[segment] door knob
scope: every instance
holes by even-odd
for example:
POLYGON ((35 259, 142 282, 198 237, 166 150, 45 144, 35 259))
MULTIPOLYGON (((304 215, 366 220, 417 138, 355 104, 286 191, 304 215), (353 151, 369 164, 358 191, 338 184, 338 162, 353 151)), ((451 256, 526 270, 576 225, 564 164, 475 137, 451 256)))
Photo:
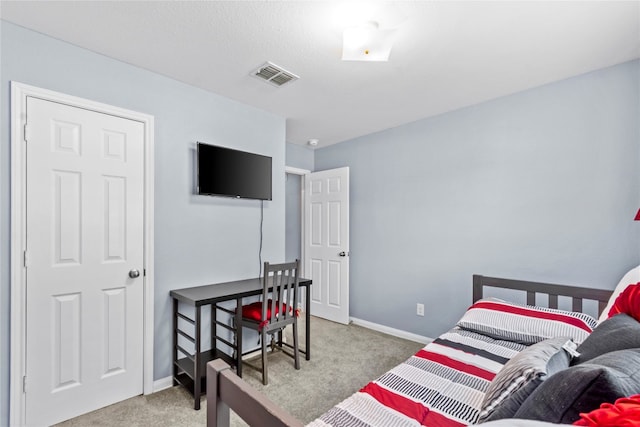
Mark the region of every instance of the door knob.
POLYGON ((340 257, 346 257, 346 253, 347 252, 343 251, 338 254, 340 257))
POLYGON ((131 279, 136 278, 140 276, 140 274, 139 270, 135 269, 131 270, 130 270, 128 274, 131 279))

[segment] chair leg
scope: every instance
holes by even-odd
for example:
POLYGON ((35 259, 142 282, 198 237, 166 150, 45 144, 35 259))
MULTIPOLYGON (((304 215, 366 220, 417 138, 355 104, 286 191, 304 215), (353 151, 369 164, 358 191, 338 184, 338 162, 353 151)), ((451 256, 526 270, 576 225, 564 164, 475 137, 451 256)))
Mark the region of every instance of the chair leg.
POLYGON ((296 370, 300 370, 299 355, 299 347, 298 330, 298 326, 297 319, 294 319, 293 326, 293 335, 294 365, 296 370))
POLYGON ((263 384, 266 385, 268 384, 268 380, 267 359, 267 345, 266 343, 267 337, 263 327, 261 334, 262 338, 262 350, 261 348, 262 354, 262 368, 263 380, 263 384))
POLYGON ((236 322, 235 334, 236 342, 236 373, 241 379, 242 375, 242 344, 243 338, 242 333, 243 325, 236 322))

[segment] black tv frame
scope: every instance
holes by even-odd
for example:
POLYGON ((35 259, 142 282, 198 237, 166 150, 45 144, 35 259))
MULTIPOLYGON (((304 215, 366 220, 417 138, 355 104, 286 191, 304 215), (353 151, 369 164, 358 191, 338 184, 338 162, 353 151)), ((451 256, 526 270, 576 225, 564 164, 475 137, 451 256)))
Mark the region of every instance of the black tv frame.
POLYGON ((201 195, 262 200, 272 200, 272 157, 202 142, 197 142, 196 158, 197 178, 197 194, 201 195), (204 169, 205 155, 205 150, 209 150, 209 161, 213 151, 226 157, 224 164, 210 164, 215 169, 204 169), (205 179, 218 184, 227 180, 226 185, 222 186, 203 182, 205 179))

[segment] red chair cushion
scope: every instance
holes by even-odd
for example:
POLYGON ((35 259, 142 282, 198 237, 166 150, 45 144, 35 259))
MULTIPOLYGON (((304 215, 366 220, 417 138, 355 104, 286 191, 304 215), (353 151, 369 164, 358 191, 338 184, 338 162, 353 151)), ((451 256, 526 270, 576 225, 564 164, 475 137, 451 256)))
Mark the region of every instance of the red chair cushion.
POLYGON ((608 314, 609 318, 620 313, 625 313, 637 320, 640 321, 640 282, 635 284, 630 284, 616 299, 608 314))
MULTIPOLYGON (((268 300, 267 305, 267 319, 262 319, 262 302, 258 301, 247 305, 242 305, 242 317, 245 318, 257 321, 259 321, 271 319, 272 314, 271 311, 272 300, 268 300)), ((280 314, 279 313, 279 309, 276 305, 276 315, 280 314)), ((285 307, 287 305, 283 304, 285 307)))
MULTIPOLYGON (((267 302, 267 318, 262 320, 262 303, 260 301, 245 305, 242 306, 242 318, 253 320, 260 323, 261 327, 267 324, 272 317, 271 308, 272 304, 272 300, 270 298, 267 302)), ((282 311, 287 310, 287 305, 282 303, 282 311)), ((276 316, 281 312, 278 306, 276 306, 276 316)), ((299 314, 297 309, 294 314, 298 316, 299 314)), ((291 308, 288 308, 290 311, 291 313, 291 308)))

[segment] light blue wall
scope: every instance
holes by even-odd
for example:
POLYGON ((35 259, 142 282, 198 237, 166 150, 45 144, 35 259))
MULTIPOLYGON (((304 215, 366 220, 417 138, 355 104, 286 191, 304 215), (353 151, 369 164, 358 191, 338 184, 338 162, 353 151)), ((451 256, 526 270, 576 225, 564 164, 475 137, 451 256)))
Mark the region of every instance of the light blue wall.
POLYGON ((640 223, 632 220, 640 205, 640 69, 638 60, 413 123, 315 151, 315 171, 349 165, 351 174, 351 235, 350 309, 352 316, 433 338, 452 326, 471 302, 471 277, 473 273, 496 276, 612 288, 629 268, 640 263, 640 223), (425 317, 416 317, 416 303, 425 303, 425 317))
POLYGON ((10 170, 9 85, 12 80, 150 114, 155 117, 155 322, 154 377, 158 379, 171 375, 171 308, 169 294, 170 289, 256 276, 259 272, 258 251, 259 247, 260 201, 218 198, 194 195, 194 151, 196 141, 228 146, 273 157, 273 201, 265 202, 263 259, 284 260, 285 158, 285 119, 147 71, 96 54, 5 22, 1 22, 1 69, 0 103, 2 125, 0 151, 0 317, 0 421, 0 425, 8 425, 9 356, 10 232, 10 170))
MULTIPOLYGON (((432 337, 450 327, 470 302, 470 279, 472 273, 611 287, 627 268, 640 263, 640 223, 631 221, 640 204, 639 62, 635 61, 311 152, 306 147, 286 147, 286 165, 313 170, 351 166, 351 314, 356 317, 432 337), (425 303, 426 317, 415 317, 415 302, 425 303)), ((156 156, 155 207, 156 230, 155 379, 170 375, 170 318, 169 289, 257 275, 259 202, 193 196, 193 145, 199 140, 269 155, 274 159, 274 201, 265 203, 265 241, 263 259, 282 259, 285 254, 285 124, 284 119, 1 21, 0 105, 1 117, 0 180, 0 347, 0 424, 8 423, 9 339, 10 158, 9 145, 9 80, 13 80, 155 115, 156 156)))
POLYGON ((292 167, 313 171, 314 169, 314 151, 311 149, 297 144, 287 143, 286 146, 286 165, 292 167))

